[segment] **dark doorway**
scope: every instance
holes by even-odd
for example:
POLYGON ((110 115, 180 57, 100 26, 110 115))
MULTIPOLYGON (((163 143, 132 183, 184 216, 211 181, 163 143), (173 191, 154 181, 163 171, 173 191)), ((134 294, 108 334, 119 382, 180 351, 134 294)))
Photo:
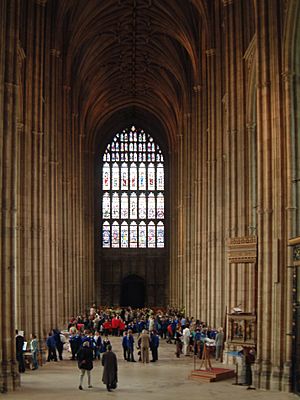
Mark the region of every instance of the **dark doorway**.
POLYGON ((130 306, 135 308, 140 307, 144 307, 145 303, 145 284, 144 280, 140 277, 136 275, 131 275, 123 279, 121 291, 121 306, 130 306))

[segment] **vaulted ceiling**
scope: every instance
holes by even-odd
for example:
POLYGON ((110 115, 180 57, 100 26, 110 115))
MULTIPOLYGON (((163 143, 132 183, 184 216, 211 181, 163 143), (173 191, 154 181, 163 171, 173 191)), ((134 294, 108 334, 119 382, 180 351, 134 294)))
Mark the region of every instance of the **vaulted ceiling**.
POLYGON ((196 83, 199 71, 200 48, 206 29, 206 11, 203 0, 86 0, 59 0, 57 4, 57 40, 63 50, 65 65, 65 82, 71 86, 74 92, 80 113, 85 122, 86 130, 98 132, 108 119, 113 120, 115 116, 123 115, 124 123, 126 118, 152 119, 165 126, 166 130, 173 130, 183 104, 188 104, 188 90, 196 83))

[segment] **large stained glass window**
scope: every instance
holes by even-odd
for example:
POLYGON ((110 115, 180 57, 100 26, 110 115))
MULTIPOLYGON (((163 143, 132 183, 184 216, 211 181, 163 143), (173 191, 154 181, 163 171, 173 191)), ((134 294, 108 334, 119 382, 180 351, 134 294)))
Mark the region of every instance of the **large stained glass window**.
POLYGON ((103 155, 102 164, 102 248, 165 248, 165 233, 164 220, 165 216, 164 193, 164 159, 161 149, 154 141, 152 137, 141 129, 137 129, 133 126, 116 134, 112 141, 107 146, 103 155))

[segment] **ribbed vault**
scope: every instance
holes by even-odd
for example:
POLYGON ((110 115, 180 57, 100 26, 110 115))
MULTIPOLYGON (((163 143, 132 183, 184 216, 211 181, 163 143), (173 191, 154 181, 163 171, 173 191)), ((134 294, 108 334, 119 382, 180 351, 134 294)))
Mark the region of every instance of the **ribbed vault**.
MULTIPOLYGON (((202 22, 201 14, 205 15, 205 9, 201 1, 163 0, 108 0, 104 1, 94 0, 85 1, 77 0, 64 0, 57 2, 57 41, 65 56, 65 83, 71 86, 74 94, 73 100, 80 113, 86 133, 93 135, 98 132, 106 119, 111 117, 121 109, 132 110, 140 110, 139 115, 152 113, 162 122, 167 132, 175 132, 181 109, 189 103, 188 94, 192 86, 199 78, 199 49, 206 21, 202 22)), ((95 139, 90 137, 88 142, 93 143, 95 139)))

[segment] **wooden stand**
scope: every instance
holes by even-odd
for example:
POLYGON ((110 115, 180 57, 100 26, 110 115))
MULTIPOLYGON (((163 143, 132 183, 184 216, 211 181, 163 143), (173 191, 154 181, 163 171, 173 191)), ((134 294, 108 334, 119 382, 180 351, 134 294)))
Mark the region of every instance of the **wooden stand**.
POLYGON ((205 370, 212 370, 212 367, 210 357, 210 351, 207 347, 205 343, 204 346, 201 362, 200 365, 200 369, 202 369, 203 365, 205 366, 205 370))

